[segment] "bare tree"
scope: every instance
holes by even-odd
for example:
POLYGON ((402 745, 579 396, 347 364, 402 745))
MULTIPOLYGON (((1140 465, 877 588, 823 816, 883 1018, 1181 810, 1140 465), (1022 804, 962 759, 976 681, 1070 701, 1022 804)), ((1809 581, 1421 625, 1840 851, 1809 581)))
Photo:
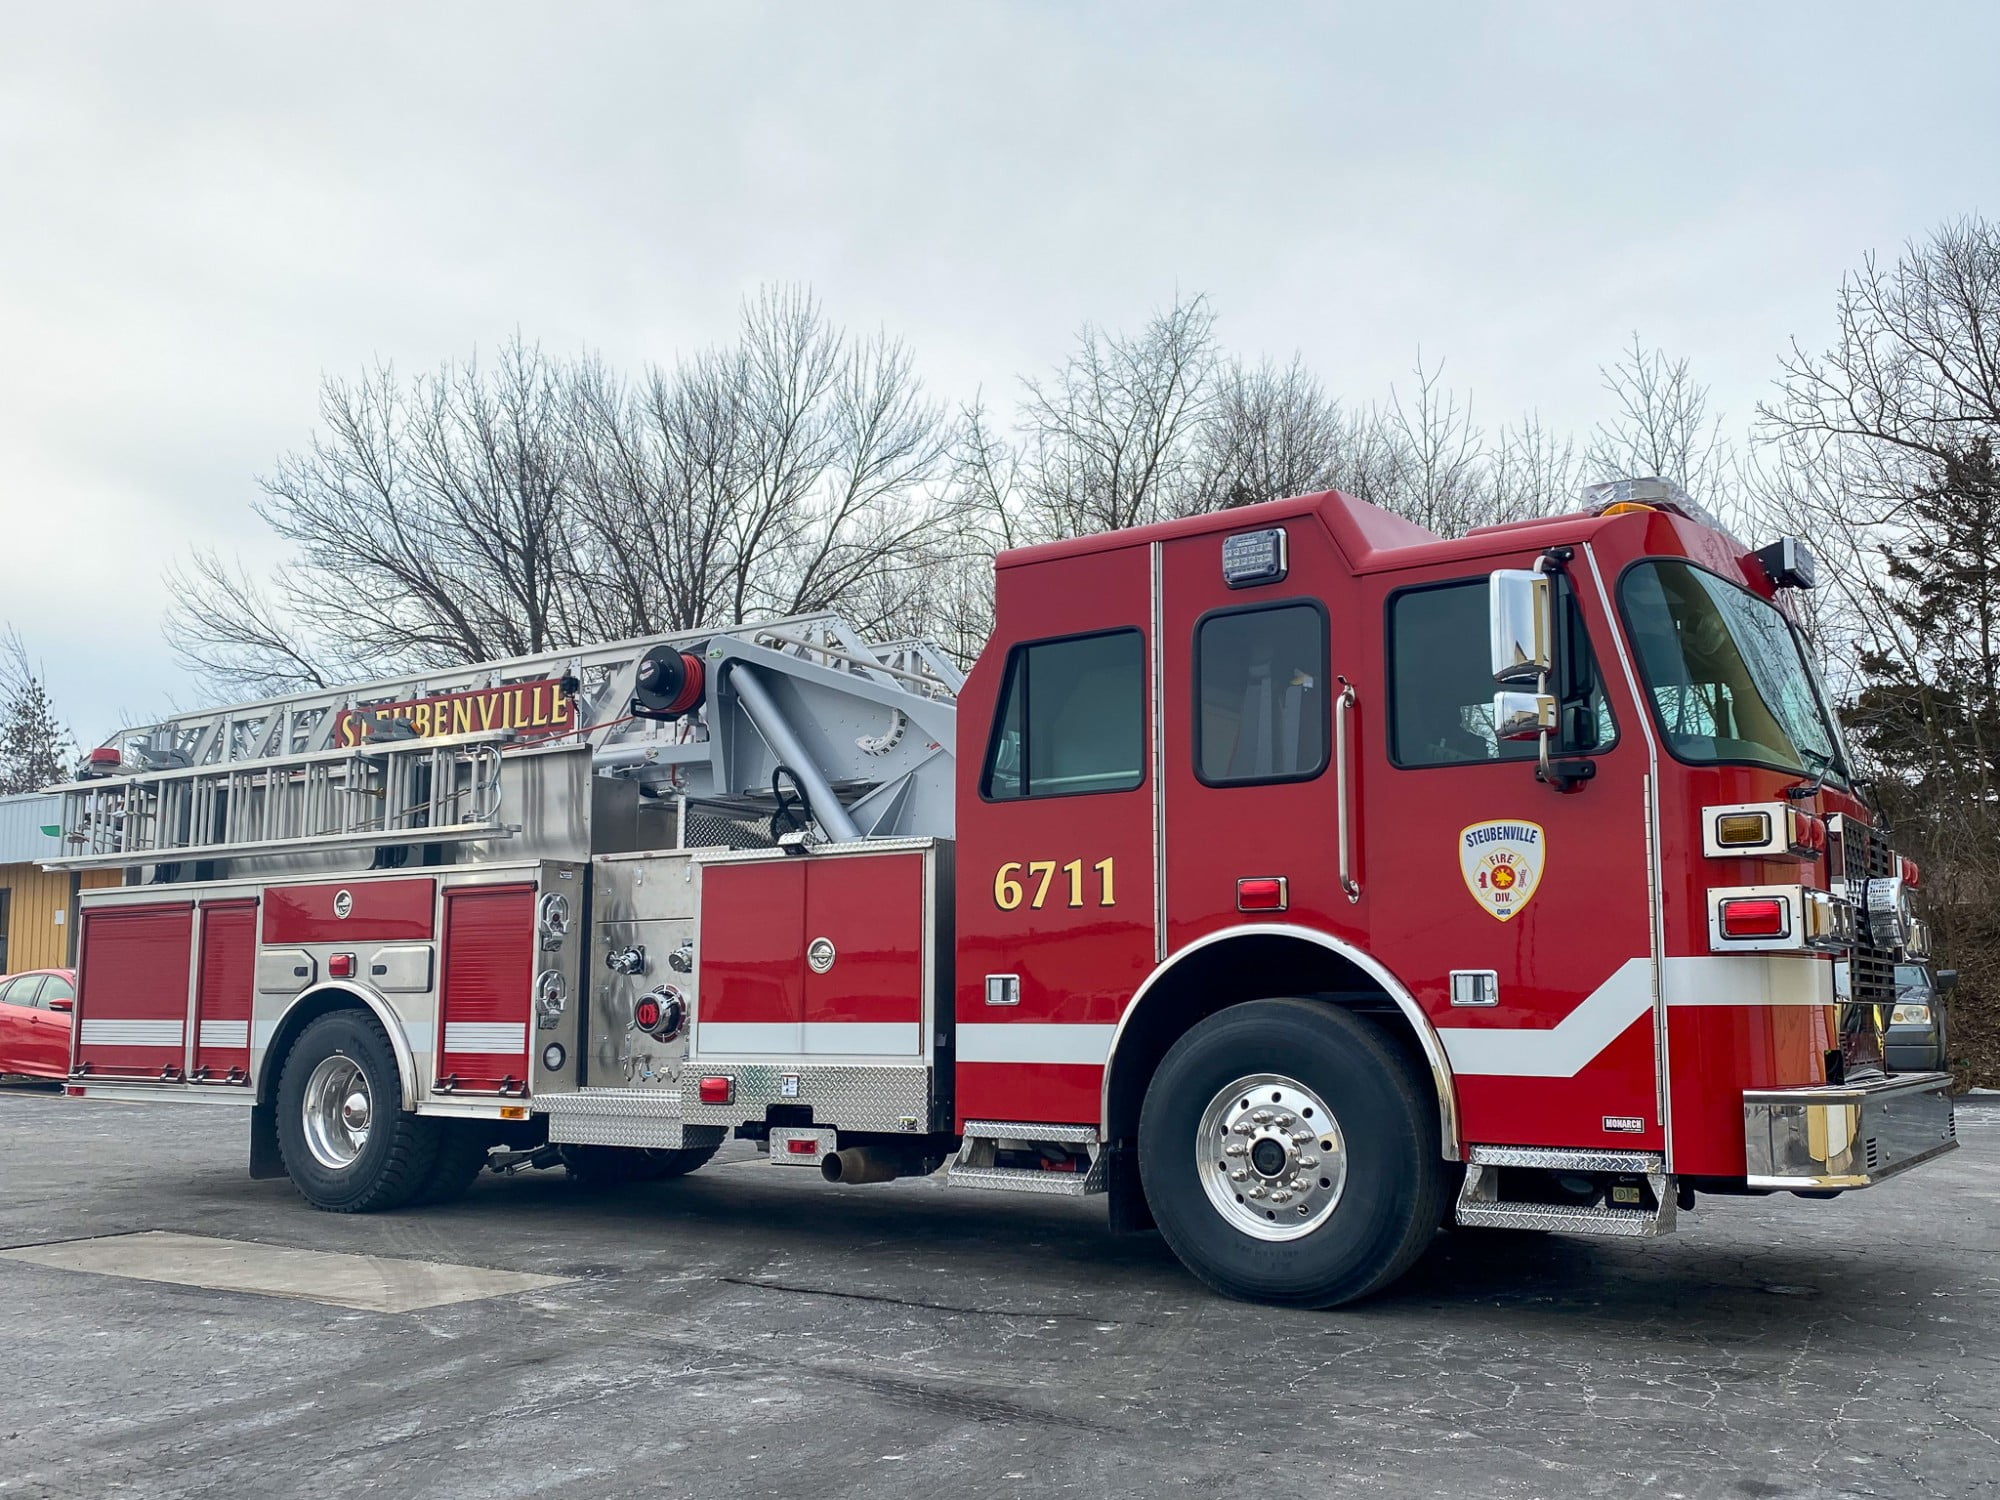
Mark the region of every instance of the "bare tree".
POLYGON ((1028 379, 1021 417, 1022 463, 1019 481, 1025 513, 1042 535, 1069 536, 1118 529, 1189 513, 1201 509, 1199 448, 1218 393, 1219 358, 1212 311, 1204 296, 1181 300, 1153 318, 1138 336, 1120 336, 1086 324, 1069 359, 1047 380, 1028 379))
POLYGON ((1673 360, 1657 348, 1648 348, 1637 333, 1616 363, 1600 370, 1604 388, 1618 403, 1616 412, 1595 429, 1583 460, 1593 480, 1653 475, 1676 483, 1701 505, 1720 510, 1733 499, 1734 451, 1723 432, 1722 415, 1711 410, 1710 390, 1694 379, 1688 359, 1673 360))
POLYGON ((579 643, 840 607, 863 627, 908 631, 930 590, 928 574, 956 544, 948 420, 924 395, 907 349, 885 337, 857 341, 831 326, 804 290, 771 289, 748 302, 737 341, 626 383, 591 355, 560 363, 515 340, 490 370, 473 361, 407 382, 381 368, 357 384, 328 380, 322 399, 323 429, 306 452, 285 457, 266 480, 260 514, 296 551, 266 587, 212 555, 196 554, 178 566, 171 636, 184 661, 220 686, 268 692, 383 671, 530 654, 579 643))

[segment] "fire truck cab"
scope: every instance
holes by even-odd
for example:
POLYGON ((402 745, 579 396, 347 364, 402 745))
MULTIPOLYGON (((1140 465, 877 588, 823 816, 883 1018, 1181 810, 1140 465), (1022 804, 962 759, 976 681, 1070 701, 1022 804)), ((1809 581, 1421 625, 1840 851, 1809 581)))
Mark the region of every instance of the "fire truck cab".
POLYGON ((1924 952, 1908 894, 1918 874, 1871 823, 1785 589, 1810 585, 1810 555, 1794 541, 1749 553, 1667 485, 1599 486, 1585 511, 1445 539, 1335 492, 1005 553, 997 560, 994 636, 966 678, 924 642, 867 644, 830 616, 618 645, 190 716, 121 737, 65 793, 64 864, 125 867, 127 887, 86 896, 71 1094, 234 1105, 249 1115, 253 1174, 286 1173, 317 1207, 368 1210, 450 1197, 482 1169, 557 1164, 598 1180, 694 1171, 732 1134, 840 1183, 947 1170, 958 1186, 1108 1196, 1114 1228, 1157 1227, 1191 1271, 1225 1294, 1317 1306, 1355 1299, 1401 1275, 1442 1225, 1658 1235, 1702 1192, 1828 1194, 1873 1183, 1953 1147, 1947 1077, 1889 1074, 1879 1045, 1897 958, 1924 952))

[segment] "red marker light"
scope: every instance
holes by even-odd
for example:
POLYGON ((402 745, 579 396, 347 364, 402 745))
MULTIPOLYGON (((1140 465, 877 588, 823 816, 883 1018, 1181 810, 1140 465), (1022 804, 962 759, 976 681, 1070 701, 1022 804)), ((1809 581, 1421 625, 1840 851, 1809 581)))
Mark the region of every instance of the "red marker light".
POLYGON ((1726 900, 1720 903, 1719 915, 1722 934, 1731 939, 1782 938, 1789 934, 1790 918, 1788 903, 1778 898, 1756 897, 1726 900))
POLYGON ((733 1102, 734 1080, 728 1076, 702 1077, 699 1082, 699 1099, 702 1104, 713 1105, 726 1105, 733 1102))
POLYGON ((1899 857, 1899 868, 1902 880, 1905 886, 1913 890, 1919 888, 1921 875, 1920 869, 1916 861, 1907 857, 1899 857))
POLYGON ((1288 905, 1287 880, 1283 877, 1240 878, 1236 884, 1239 911, 1284 911, 1288 905))
POLYGON ((786 1141, 786 1149, 788 1153, 796 1155, 813 1155, 818 1153, 818 1142, 815 1138, 807 1137, 803 1138, 791 1138, 786 1141))
POLYGON ((339 978, 352 978, 356 971, 356 955, 350 952, 330 954, 327 961, 327 971, 330 977, 339 978))

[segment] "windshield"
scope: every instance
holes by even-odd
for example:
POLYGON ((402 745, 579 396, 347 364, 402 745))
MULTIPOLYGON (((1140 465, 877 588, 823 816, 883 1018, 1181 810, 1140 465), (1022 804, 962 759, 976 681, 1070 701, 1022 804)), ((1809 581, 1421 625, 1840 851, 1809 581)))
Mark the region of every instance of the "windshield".
POLYGON ((1682 561, 1662 560, 1633 566, 1621 586, 1629 628, 1669 749, 1680 759, 1697 763, 1746 762, 1842 781, 1844 770, 1838 737, 1827 716, 1811 668, 1789 621, 1772 605, 1746 590, 1682 561))

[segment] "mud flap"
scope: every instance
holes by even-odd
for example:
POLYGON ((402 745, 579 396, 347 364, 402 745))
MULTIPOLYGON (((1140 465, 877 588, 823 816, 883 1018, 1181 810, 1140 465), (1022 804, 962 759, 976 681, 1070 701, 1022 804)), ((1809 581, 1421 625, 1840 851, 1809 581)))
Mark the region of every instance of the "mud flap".
POLYGON ((249 1177, 254 1180, 260 1180, 285 1177, 286 1173, 277 1133, 277 1108, 275 1102, 254 1104, 250 1113, 249 1177))
POLYGON ((1155 1230, 1156 1224, 1146 1200, 1137 1168, 1136 1142, 1119 1139, 1106 1145, 1106 1182, 1109 1228, 1113 1234, 1134 1234, 1155 1230))

